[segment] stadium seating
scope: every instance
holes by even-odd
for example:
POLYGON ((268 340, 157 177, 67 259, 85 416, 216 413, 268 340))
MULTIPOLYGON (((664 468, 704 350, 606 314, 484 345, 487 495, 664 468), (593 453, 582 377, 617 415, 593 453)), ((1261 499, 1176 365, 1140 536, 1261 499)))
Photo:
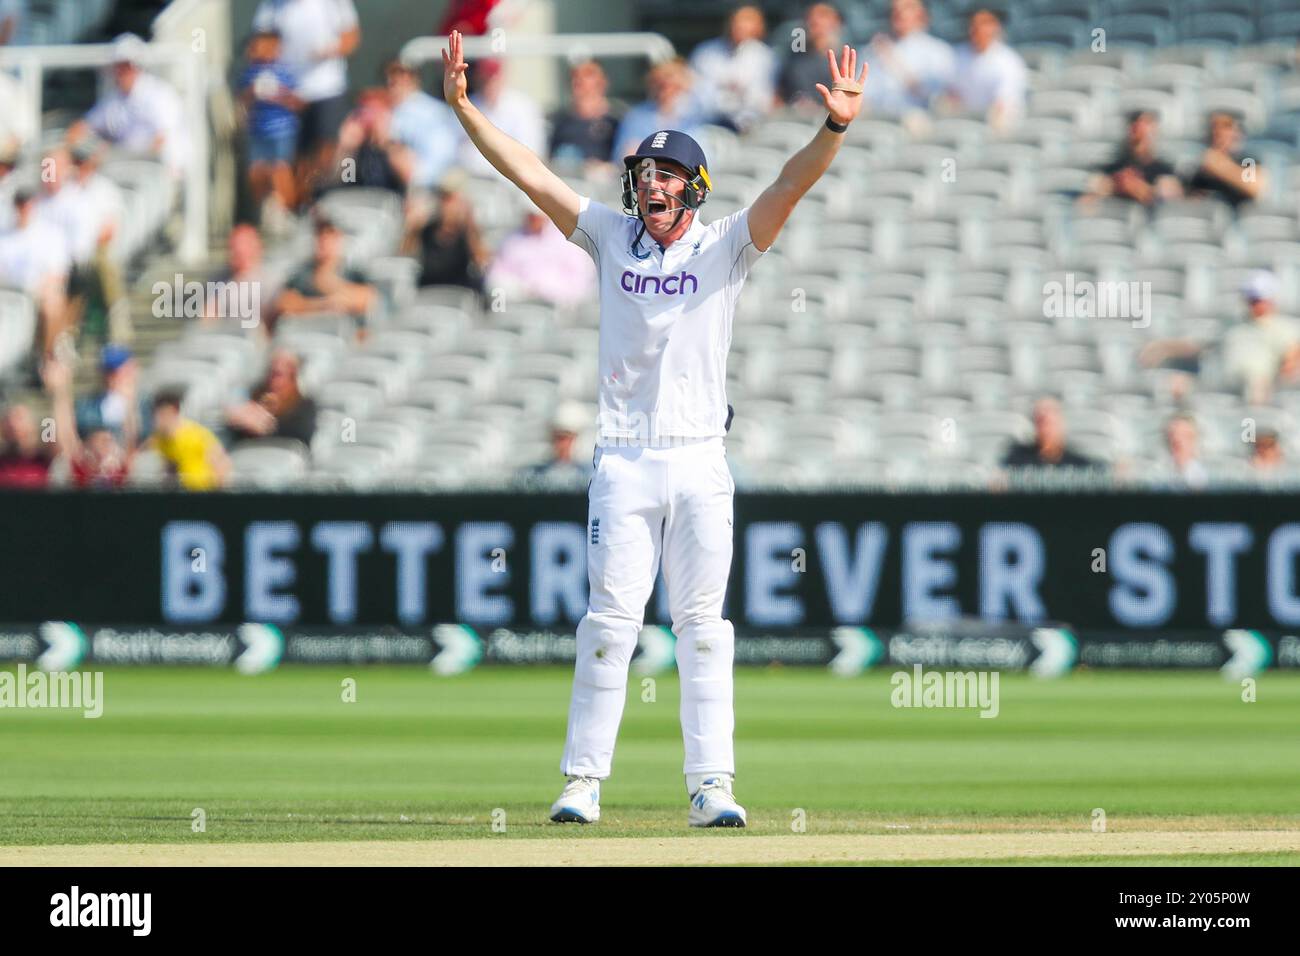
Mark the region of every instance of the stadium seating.
MULTIPOLYGON (((738 312, 729 383, 738 418, 729 442, 742 484, 840 484, 882 479, 896 483, 984 483, 1008 443, 1028 437, 1030 404, 1044 393, 1063 398, 1075 445, 1139 480, 1160 474, 1161 430, 1175 406, 1170 373, 1141 368, 1137 353, 1153 332, 1213 341, 1241 317, 1236 287, 1249 267, 1271 267, 1282 278, 1282 311, 1300 308, 1293 146, 1274 134, 1279 90, 1290 90, 1277 53, 1255 48, 1230 49, 1219 59, 1139 50, 1100 64, 1067 49, 1048 48, 1037 60, 1029 115, 1012 137, 998 140, 977 121, 945 117, 919 138, 893 122, 874 117, 855 126, 839 165, 798 210, 781 242, 755 267, 738 312), (1260 134, 1274 193, 1238 217, 1214 202, 1170 203, 1149 220, 1131 204, 1105 203, 1085 217, 1073 201, 1091 172, 1114 152, 1124 111, 1138 106, 1161 112, 1166 154, 1183 163, 1196 158, 1207 112, 1223 107, 1242 114, 1247 130, 1260 134), (1118 320, 1043 317, 1043 283, 1070 273, 1077 280, 1126 277, 1150 283, 1156 310, 1151 334, 1118 320), (956 182, 942 183, 936 165, 950 155, 959 161, 956 182), (818 240, 829 228, 838 236, 833 252, 818 240)), ((322 440, 311 466, 318 479, 333 484, 493 485, 544 453, 547 415, 564 397, 594 403, 595 310, 520 303, 492 313, 459 290, 415 290, 413 269, 390 256, 400 226, 382 198, 355 189, 327 201, 347 231, 351 255, 383 290, 387 313, 365 344, 325 345, 334 339, 283 320, 276 339, 305 355, 304 375, 323 406, 355 421, 355 441, 322 440)), ((742 138, 722 128, 704 131, 717 189, 705 208, 706 221, 724 216, 750 201, 808 129, 806 120, 778 115, 742 138)), ((1207 365, 1195 392, 1207 465, 1220 480, 1243 480, 1242 417, 1288 424, 1299 395, 1282 392, 1270 408, 1248 410, 1207 365)), ((1197 4, 1195 16, 1160 21, 1167 29, 1205 43, 1239 42, 1240 20, 1227 5, 1197 4)), ((524 204, 497 181, 469 186, 487 234, 496 239, 518 219, 524 204)), ((582 193, 616 204, 616 184, 575 182, 582 193)), ((1066 21, 1048 12, 1040 36, 1060 36, 1066 21)))
POLYGON ((70 44, 83 39, 103 27, 112 11, 115 0, 26 0, 15 43, 21 45, 37 45, 70 44))
MULTIPOLYGON (((1289 446, 1300 411, 1300 390, 1279 389, 1269 407, 1250 407, 1209 357, 1185 399, 1186 376, 1140 362, 1143 346, 1167 336, 1214 343, 1243 316, 1237 288, 1250 269, 1269 268, 1280 278, 1280 311, 1300 314, 1300 80, 1294 68, 1295 4, 1265 0, 1022 0, 1010 4, 1009 38, 1032 67, 1027 116, 1001 137, 976 118, 936 117, 925 130, 877 116, 855 122, 835 167, 798 208, 781 239, 754 269, 738 306, 728 392, 737 412, 728 447, 741 486, 986 484, 1008 444, 1031 436, 1030 405, 1045 394, 1062 400, 1073 445, 1114 467, 1119 481, 1162 481, 1163 425, 1175 409, 1190 408, 1200 423, 1205 463, 1218 482, 1247 481, 1241 420, 1280 427, 1289 446), (1138 107, 1160 114, 1162 153, 1184 171, 1200 156, 1207 114, 1223 108, 1239 114, 1270 184, 1268 195, 1238 214, 1212 201, 1169 202, 1150 217, 1131 203, 1103 202, 1085 212, 1076 201, 1095 169, 1111 158, 1122 135, 1124 113, 1138 107), (1044 284, 1069 279, 1149 282, 1154 308, 1150 323, 1044 314, 1044 284), (1105 24, 1107 52, 1090 49, 1092 23, 1105 24), (955 160, 956 178, 938 175, 947 160, 955 160)), ((460 288, 416 288, 417 264, 397 253, 404 215, 390 193, 351 188, 327 194, 321 206, 345 232, 348 263, 364 272, 382 295, 363 338, 345 315, 284 319, 271 342, 237 326, 195 327, 160 349, 146 376, 149 385, 185 387, 185 412, 210 425, 261 376, 271 347, 283 346, 303 357, 302 385, 322 409, 312 448, 255 442, 232 449, 236 482, 262 487, 485 487, 508 483, 520 468, 545 457, 549 415, 567 398, 594 406, 598 312, 592 302, 568 308, 515 300, 498 312, 460 288)), ((701 132, 716 186, 702 214, 710 222, 750 202, 811 131, 807 118, 779 113, 742 136, 716 126, 701 132)), ((174 198, 148 187, 163 179, 132 160, 104 165, 129 196, 128 255, 155 235, 174 198)), ((493 246, 519 222, 526 204, 512 187, 495 178, 472 180, 468 190, 486 240, 493 246)), ((270 252, 263 300, 311 255, 306 225, 270 252)), ((930 2, 934 32, 954 42, 964 39, 969 1, 930 2)), ((853 5, 850 26, 859 37, 887 26, 887 0, 853 5)), ((573 181, 579 192, 618 207, 618 184, 613 180, 573 181)), ((20 351, 21 319, 2 323, 0 370, 20 351)), ((0 296, 0 314, 28 315, 25 303, 0 296)))

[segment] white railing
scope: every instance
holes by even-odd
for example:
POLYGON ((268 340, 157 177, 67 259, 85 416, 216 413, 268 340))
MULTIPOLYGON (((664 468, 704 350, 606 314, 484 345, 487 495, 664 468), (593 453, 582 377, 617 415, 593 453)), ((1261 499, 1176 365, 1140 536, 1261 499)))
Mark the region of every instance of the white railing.
MULTIPOLYGON (((531 56, 564 58, 574 63, 595 57, 608 58, 645 57, 653 63, 665 62, 676 56, 675 48, 667 37, 652 32, 624 33, 523 34, 503 32, 497 35, 467 36, 463 38, 464 54, 470 58, 487 58, 503 56, 531 56)), ((401 49, 400 59, 414 65, 440 59, 441 51, 447 49, 447 37, 421 36, 408 41, 401 49)))
MULTIPOLYGON (((141 63, 162 73, 176 86, 182 99, 189 140, 190 153, 182 184, 183 223, 178 255, 187 263, 200 262, 206 257, 208 242, 208 172, 209 144, 207 106, 207 69, 204 57, 193 52, 190 45, 154 42, 142 46, 138 52, 141 63)), ((117 50, 111 43, 0 48, 0 68, 16 72, 21 90, 31 114, 39 118, 42 113, 43 81, 47 71, 63 69, 95 69, 109 66, 114 60, 117 50)), ((39 141, 29 145, 39 149, 39 141)))
POLYGON ((227 79, 233 55, 231 0, 172 0, 153 20, 151 27, 154 42, 184 44, 206 62, 206 83, 207 113, 211 138, 211 162, 207 204, 208 214, 207 227, 215 233, 227 232, 233 224, 237 174, 233 143, 236 127, 234 100, 227 79))

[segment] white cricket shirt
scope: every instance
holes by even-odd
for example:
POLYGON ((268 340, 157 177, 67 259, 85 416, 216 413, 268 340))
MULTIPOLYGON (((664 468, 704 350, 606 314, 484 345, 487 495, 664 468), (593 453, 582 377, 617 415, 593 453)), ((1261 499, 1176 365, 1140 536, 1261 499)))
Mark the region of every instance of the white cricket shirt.
POLYGON ((634 239, 642 231, 639 220, 583 197, 577 227, 568 239, 587 251, 596 264, 600 300, 598 445, 670 445, 681 439, 700 439, 724 436, 727 414, 726 365, 737 298, 750 269, 761 254, 750 239, 747 208, 706 226, 696 216, 685 235, 665 250, 644 233, 634 249, 634 239))

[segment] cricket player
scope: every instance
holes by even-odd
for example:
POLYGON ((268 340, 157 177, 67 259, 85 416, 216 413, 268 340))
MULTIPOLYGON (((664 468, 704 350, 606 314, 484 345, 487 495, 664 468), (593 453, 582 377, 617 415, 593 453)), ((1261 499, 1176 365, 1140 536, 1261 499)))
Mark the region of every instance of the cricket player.
POLYGON ((600 784, 609 774, 626 695, 628 670, 658 571, 663 574, 675 632, 690 826, 744 827, 747 815, 733 795, 733 626, 721 616, 732 559, 733 484, 722 444, 730 420, 724 385, 735 305, 748 271, 774 241, 798 202, 828 169, 861 105, 867 65, 858 73, 856 51, 846 45, 839 59, 828 50, 829 85, 816 84, 829 115, 810 142, 790 158, 775 181, 747 208, 705 226, 698 216, 712 186, 703 149, 689 136, 673 129, 654 132, 625 161, 622 213, 580 196, 533 153, 492 125, 468 98, 462 36, 453 31, 444 58, 444 95, 479 152, 596 262, 600 296, 597 446, 589 492, 588 545, 589 606, 577 629, 577 658, 561 769, 568 781, 550 813, 554 822, 597 822, 600 784))

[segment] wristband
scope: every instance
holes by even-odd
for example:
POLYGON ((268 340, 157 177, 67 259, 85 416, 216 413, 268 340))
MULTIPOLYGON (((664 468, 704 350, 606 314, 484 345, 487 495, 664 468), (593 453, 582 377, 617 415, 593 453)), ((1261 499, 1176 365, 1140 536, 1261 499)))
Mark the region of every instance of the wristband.
POLYGON ((836 122, 828 115, 825 123, 825 127, 834 133, 841 134, 845 133, 848 128, 848 124, 841 124, 836 122))

